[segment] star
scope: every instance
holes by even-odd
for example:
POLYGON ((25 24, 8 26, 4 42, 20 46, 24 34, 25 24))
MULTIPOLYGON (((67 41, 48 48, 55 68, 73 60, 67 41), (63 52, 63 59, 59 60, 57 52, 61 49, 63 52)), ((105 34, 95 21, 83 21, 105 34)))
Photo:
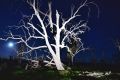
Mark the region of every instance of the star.
POLYGON ((9 42, 8 45, 8 47, 12 48, 14 45, 14 43, 13 42, 9 42))

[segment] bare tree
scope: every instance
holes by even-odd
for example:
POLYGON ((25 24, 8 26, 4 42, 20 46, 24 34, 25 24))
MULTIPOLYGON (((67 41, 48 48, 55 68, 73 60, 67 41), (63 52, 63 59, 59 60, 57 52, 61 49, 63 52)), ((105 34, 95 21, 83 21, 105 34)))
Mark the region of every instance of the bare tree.
POLYGON ((116 63, 120 63, 120 40, 118 38, 116 41, 115 39, 115 44, 114 44, 116 49, 112 56, 113 58, 113 62, 116 63))
POLYGON ((58 70, 64 70, 64 66, 62 62, 60 57, 62 52, 61 50, 64 48, 66 48, 68 53, 69 54, 73 57, 82 50, 85 50, 84 46, 83 48, 83 43, 81 42, 81 38, 78 36, 84 33, 88 28, 87 23, 89 22, 87 21, 79 20, 79 21, 75 23, 77 24, 71 24, 77 17, 78 18, 80 19, 81 14, 80 16, 79 12, 81 9, 82 8, 86 6, 87 8, 88 6, 88 17, 89 15, 90 9, 89 4, 91 4, 96 5, 92 2, 89 2, 86 0, 82 3, 81 4, 76 10, 73 7, 71 10, 71 15, 68 19, 64 19, 58 10, 57 9, 54 18, 55 16, 55 22, 53 19, 52 9, 51 4, 52 3, 51 0, 49 0, 48 8, 49 6, 49 8, 47 12, 42 12, 38 6, 38 2, 36 0, 30 1, 32 0, 28 0, 27 3, 30 5, 34 12, 33 13, 31 16, 23 16, 28 19, 26 21, 22 20, 22 25, 18 26, 14 26, 16 30, 22 30, 22 35, 13 34, 15 33, 11 30, 10 31, 10 36, 6 38, 1 38, 1 40, 6 40, 12 39, 17 41, 16 44, 23 44, 27 47, 26 50, 25 50, 20 53, 17 54, 24 56, 22 57, 28 60, 31 59, 32 61, 32 58, 27 57, 27 54, 31 55, 32 53, 33 55, 33 51, 36 51, 36 57, 38 57, 37 55, 37 50, 45 50, 50 54, 45 56, 49 59, 43 61, 46 63, 46 67, 48 65, 55 65, 58 70), (39 46, 34 45, 34 43, 36 43, 37 42, 33 40, 30 44, 30 41, 33 39, 36 39, 41 40, 45 42, 45 45, 44 43, 39 45, 39 46), (34 25, 34 20, 35 18, 37 22, 34 25), (31 43, 32 43, 33 43, 32 46, 31 43), (71 25, 69 25, 70 23, 71 25))
POLYGON ((117 40, 116 42, 116 46, 120 52, 120 40, 117 40))

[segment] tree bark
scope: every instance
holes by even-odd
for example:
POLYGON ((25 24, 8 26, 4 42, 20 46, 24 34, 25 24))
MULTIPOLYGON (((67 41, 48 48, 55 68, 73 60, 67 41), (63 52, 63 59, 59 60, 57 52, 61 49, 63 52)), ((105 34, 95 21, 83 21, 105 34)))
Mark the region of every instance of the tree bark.
POLYGON ((56 55, 55 57, 53 57, 55 64, 57 68, 57 70, 65 70, 61 61, 56 55))

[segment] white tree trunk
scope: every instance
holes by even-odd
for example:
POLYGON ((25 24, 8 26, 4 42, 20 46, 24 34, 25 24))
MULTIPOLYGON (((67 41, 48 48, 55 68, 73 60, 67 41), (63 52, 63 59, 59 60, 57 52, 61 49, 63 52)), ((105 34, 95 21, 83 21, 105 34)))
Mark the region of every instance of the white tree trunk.
POLYGON ((56 55, 55 57, 53 57, 55 64, 57 68, 57 70, 65 70, 61 61, 56 55))
MULTIPOLYGON (((60 48, 57 48, 60 46, 55 46, 57 47, 56 50, 56 55, 55 53, 50 45, 49 41, 48 40, 47 35, 45 36, 46 44, 47 45, 50 52, 52 56, 54 61, 57 68, 57 70, 65 70, 60 59, 60 48), (57 53, 57 51, 58 51, 58 52, 57 53)), ((45 33, 46 35, 46 30, 45 33)))

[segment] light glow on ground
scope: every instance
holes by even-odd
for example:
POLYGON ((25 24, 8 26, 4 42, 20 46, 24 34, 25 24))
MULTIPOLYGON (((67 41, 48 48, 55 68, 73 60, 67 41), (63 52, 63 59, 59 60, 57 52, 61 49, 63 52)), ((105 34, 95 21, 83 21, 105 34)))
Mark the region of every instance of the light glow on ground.
POLYGON ((107 72, 90 72, 86 71, 81 74, 78 75, 81 75, 86 74, 84 75, 89 76, 99 78, 105 76, 107 76, 111 74, 111 71, 107 72))

